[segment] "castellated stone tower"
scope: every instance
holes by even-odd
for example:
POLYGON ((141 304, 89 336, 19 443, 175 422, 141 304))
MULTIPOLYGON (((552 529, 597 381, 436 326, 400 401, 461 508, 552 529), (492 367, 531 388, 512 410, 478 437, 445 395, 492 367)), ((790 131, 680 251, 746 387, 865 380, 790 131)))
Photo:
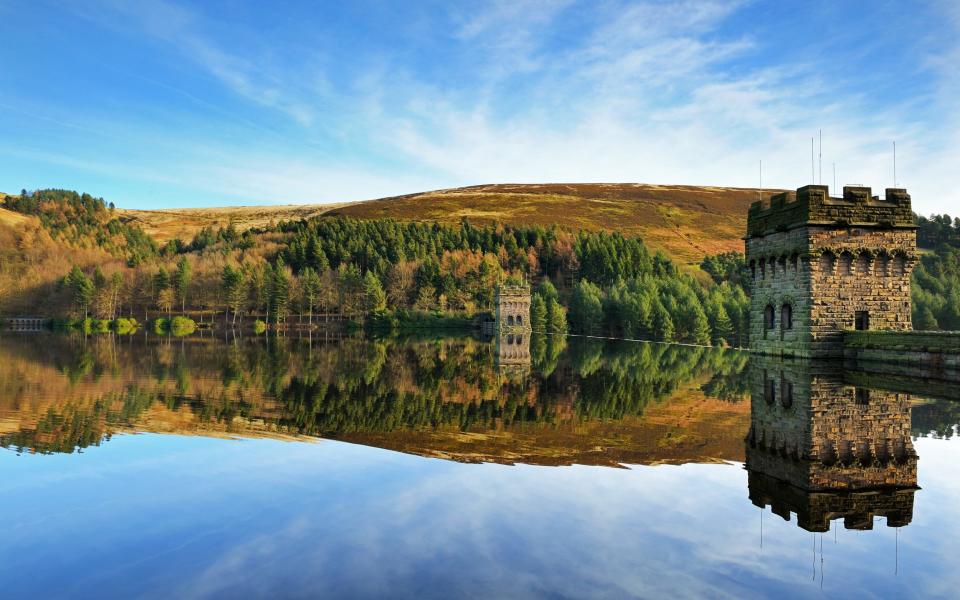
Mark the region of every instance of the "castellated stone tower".
POLYGON ((771 506, 775 513, 787 518, 791 512, 796 513, 799 526, 810 531, 827 531, 831 520, 843 517, 848 529, 871 529, 874 515, 886 516, 888 526, 908 525, 912 517, 914 492, 917 488, 917 456, 911 437, 911 397, 905 394, 853 386, 845 381, 842 365, 837 361, 784 361, 771 357, 755 357, 751 362, 751 426, 746 439, 746 464, 750 497, 757 506, 771 506))
POLYGON ((495 318, 498 331, 522 332, 531 330, 530 315, 531 292, 529 286, 523 285, 501 285, 497 290, 495 298, 496 313, 495 318))
POLYGON ((848 329, 911 330, 910 276, 916 257, 916 232, 909 194, 903 189, 887 189, 884 201, 872 195, 870 188, 845 186, 842 198, 829 197, 827 186, 808 185, 793 192, 780 193, 771 198, 768 207, 757 201, 749 209, 746 254, 752 278, 750 349, 756 353, 805 357, 839 357, 843 355, 842 332, 848 329))

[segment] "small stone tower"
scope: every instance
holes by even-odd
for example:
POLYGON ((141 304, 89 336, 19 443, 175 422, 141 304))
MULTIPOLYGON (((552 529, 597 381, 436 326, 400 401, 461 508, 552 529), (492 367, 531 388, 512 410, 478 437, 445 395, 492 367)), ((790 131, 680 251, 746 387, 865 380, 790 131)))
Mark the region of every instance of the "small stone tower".
POLYGON ((909 194, 903 189, 887 189, 885 200, 871 195, 870 188, 845 186, 842 198, 830 197, 827 186, 808 185, 793 192, 775 194, 767 205, 757 201, 749 208, 746 254, 752 280, 750 335, 751 352, 806 357, 840 357, 843 353, 843 331, 849 329, 911 330, 910 276, 916 257, 916 230, 909 194))
POLYGON ((529 286, 523 285, 501 285, 497 290, 495 299, 496 311, 495 317, 498 331, 531 331, 530 316, 530 306, 531 298, 529 286))

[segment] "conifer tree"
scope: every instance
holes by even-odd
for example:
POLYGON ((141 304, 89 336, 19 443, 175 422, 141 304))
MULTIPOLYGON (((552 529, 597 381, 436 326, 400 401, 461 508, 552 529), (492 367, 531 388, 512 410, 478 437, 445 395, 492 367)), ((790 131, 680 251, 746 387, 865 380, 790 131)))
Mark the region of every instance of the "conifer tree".
POLYGON ((551 298, 547 303, 547 328, 548 332, 556 334, 566 334, 568 329, 566 313, 565 309, 560 304, 556 298, 551 298))
POLYGON ((88 316, 90 304, 96 291, 92 280, 83 273, 77 266, 73 266, 65 281, 71 292, 74 303, 83 313, 85 318, 88 316))
POLYGON ((177 296, 181 302, 181 311, 185 312, 186 305, 189 287, 192 278, 191 267, 184 256, 177 262, 177 269, 173 278, 173 285, 177 296))
POLYGON ((546 332, 548 323, 547 314, 547 304, 544 300, 543 296, 538 293, 534 293, 531 298, 530 313, 531 326, 534 332, 546 332))

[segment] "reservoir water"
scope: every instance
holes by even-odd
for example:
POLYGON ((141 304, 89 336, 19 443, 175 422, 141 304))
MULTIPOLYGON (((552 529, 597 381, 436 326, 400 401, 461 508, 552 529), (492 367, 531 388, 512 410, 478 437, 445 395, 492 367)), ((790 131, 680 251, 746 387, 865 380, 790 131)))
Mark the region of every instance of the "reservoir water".
POLYGON ((330 597, 363 598, 956 597, 960 586, 959 402, 917 396, 909 382, 888 383, 831 365, 762 359, 732 350, 554 337, 525 338, 417 337, 394 339, 300 337, 214 338, 207 337, 4 335, 0 339, 0 590, 9 598, 153 598, 330 597))

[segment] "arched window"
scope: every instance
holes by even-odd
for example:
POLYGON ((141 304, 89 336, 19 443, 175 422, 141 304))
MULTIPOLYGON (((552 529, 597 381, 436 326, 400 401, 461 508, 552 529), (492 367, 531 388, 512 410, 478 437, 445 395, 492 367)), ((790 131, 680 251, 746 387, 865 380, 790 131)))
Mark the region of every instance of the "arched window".
POLYGON ((766 372, 765 371, 764 380, 765 385, 764 388, 764 399, 768 405, 773 405, 776 399, 776 382, 773 378, 767 377, 766 372))
POLYGON ((886 253, 882 253, 877 256, 875 264, 875 273, 879 275, 884 276, 888 275, 889 257, 886 253))
POLYGON ((906 271, 906 260, 903 254, 897 253, 894 257, 892 261, 892 267, 893 275, 897 276, 901 276, 905 275, 906 271))
POLYGON ((772 305, 768 304, 764 310, 764 318, 765 328, 769 330, 774 329, 776 325, 775 320, 775 310, 772 305))
POLYGON ((836 260, 834 255, 830 252, 826 252, 820 255, 819 264, 821 273, 828 275, 832 275, 834 270, 836 260))
POLYGON ((781 311, 781 328, 784 330, 791 330, 793 327, 792 306, 788 303, 783 303, 781 311))
POLYGON ((848 276, 852 274, 853 255, 849 252, 843 252, 840 257, 839 263, 840 267, 840 275, 844 276, 848 276))
POLYGON ((761 259, 759 264, 760 272, 760 277, 761 279, 765 279, 767 275, 766 270, 766 261, 765 259, 761 259))
POLYGON ((793 384, 782 377, 781 380, 781 394, 780 399, 781 405, 785 408, 791 408, 793 401, 793 384))
POLYGON ((507 324, 512 326, 513 324, 514 326, 514 319, 513 315, 508 315, 507 320, 507 324))
POLYGON ((523 317, 520 315, 519 314, 516 318, 516 324, 519 325, 523 325, 523 317))
POLYGON ((857 256, 856 263, 856 274, 869 274, 870 270, 870 257, 866 252, 862 252, 857 256))
POLYGON ((790 264, 794 275, 798 274, 799 270, 799 255, 795 253, 790 256, 790 264))

